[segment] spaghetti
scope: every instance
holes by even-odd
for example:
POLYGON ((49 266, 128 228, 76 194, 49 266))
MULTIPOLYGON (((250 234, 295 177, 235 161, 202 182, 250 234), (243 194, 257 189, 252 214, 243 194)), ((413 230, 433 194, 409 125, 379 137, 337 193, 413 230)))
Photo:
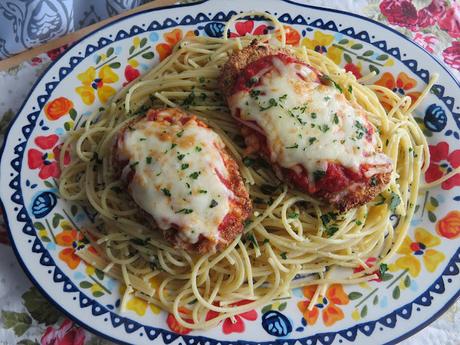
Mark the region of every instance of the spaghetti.
MULTIPOLYGON (((389 186, 374 201, 339 215, 318 201, 281 183, 267 164, 255 157, 246 157, 238 126, 233 120, 221 96, 215 91, 220 70, 232 52, 248 45, 255 38, 247 36, 235 39, 200 37, 186 38, 177 45, 171 55, 140 79, 122 89, 114 98, 107 109, 95 112, 66 138, 61 155, 70 150, 73 156, 71 164, 64 167, 60 180, 60 193, 63 198, 91 206, 97 213, 94 226, 81 229, 89 243, 78 255, 89 264, 124 282, 126 287, 121 304, 122 311, 130 295, 134 295, 171 313, 182 326, 193 329, 211 328, 224 319, 261 306, 274 298, 289 295, 292 288, 308 285, 319 285, 310 307, 329 283, 354 284, 376 278, 380 265, 387 262, 402 243, 413 215, 420 184, 420 175, 429 165, 429 152, 426 139, 411 114, 415 106, 407 96, 401 97, 389 89, 374 85, 363 85, 372 75, 357 80, 325 56, 304 48, 291 48, 298 57, 335 80, 341 86, 347 99, 360 105, 368 112, 370 121, 380 130, 380 145, 395 167, 389 186), (126 193, 119 193, 123 188, 112 165, 113 143, 118 133, 134 116, 143 115, 150 107, 183 107, 196 115, 218 133, 238 164, 254 205, 254 212, 243 233, 222 252, 199 255, 176 249, 161 237, 160 232, 146 226, 144 215, 126 193), (334 278, 338 267, 351 272, 346 278, 334 278), (378 257, 377 262, 371 266, 364 264, 367 257, 378 257), (382 105, 382 101, 393 106, 387 113, 382 105), (360 266, 366 269, 352 274, 351 269, 360 266), (399 220, 395 226, 392 221, 392 214, 396 214, 399 220)), ((271 44, 285 46, 284 28, 275 18, 269 17, 278 26, 278 38, 267 35, 256 37, 271 44)), ((433 78, 420 97, 424 96, 435 82, 433 78)), ((226 25, 225 34, 236 18, 226 25)), ((250 14, 267 16, 265 12, 250 14)))

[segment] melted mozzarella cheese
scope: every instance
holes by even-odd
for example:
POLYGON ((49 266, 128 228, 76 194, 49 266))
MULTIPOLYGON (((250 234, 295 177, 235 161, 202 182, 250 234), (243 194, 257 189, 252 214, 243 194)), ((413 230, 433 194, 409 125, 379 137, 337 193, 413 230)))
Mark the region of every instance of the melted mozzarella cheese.
POLYGON ((286 168, 294 168, 300 164, 308 171, 310 182, 315 171, 327 171, 327 161, 334 161, 357 172, 361 164, 381 165, 388 169, 389 159, 383 154, 376 152, 376 135, 372 134, 369 141, 367 133, 368 122, 364 110, 358 105, 352 105, 335 86, 322 84, 318 81, 315 73, 307 66, 295 63, 286 64, 275 56, 271 70, 259 77, 259 83, 249 91, 244 89, 232 95, 229 101, 232 114, 239 114, 240 119, 249 123, 254 122, 262 129, 266 137, 271 156, 271 160, 286 168))
POLYGON ((124 168, 123 175, 127 175, 134 168, 134 175, 129 184, 128 189, 135 202, 153 217, 158 226, 163 230, 167 230, 173 227, 179 229, 178 233, 182 240, 191 243, 196 243, 201 235, 213 241, 219 241, 218 227, 229 211, 229 199, 233 194, 221 181, 218 174, 224 178, 229 175, 219 150, 224 148, 224 144, 218 135, 210 129, 199 126, 195 120, 190 121, 183 125, 173 125, 167 122, 158 122, 145 119, 136 123, 124 132, 123 140, 118 145, 118 153, 121 159, 129 160, 129 164, 124 168))

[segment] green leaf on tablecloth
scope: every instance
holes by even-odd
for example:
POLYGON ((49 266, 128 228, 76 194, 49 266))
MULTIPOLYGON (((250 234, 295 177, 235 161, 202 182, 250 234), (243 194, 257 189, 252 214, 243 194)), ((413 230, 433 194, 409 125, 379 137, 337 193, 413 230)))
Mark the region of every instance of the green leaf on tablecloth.
POLYGON ((16 344, 19 345, 40 345, 40 343, 36 340, 24 339, 20 341, 16 344))
POLYGON ((22 297, 24 304, 30 314, 39 324, 44 323, 48 326, 57 322, 61 316, 61 314, 47 299, 43 297, 35 287, 31 287, 28 291, 23 294, 22 297))
POLYGON ((31 317, 26 313, 21 313, 10 311, 3 311, 1 316, 4 326, 8 329, 12 327, 16 336, 21 336, 30 328, 32 321, 31 317))
POLYGON ((54 214, 52 221, 52 225, 54 228, 58 227, 58 226, 60 222, 60 220, 64 219, 64 217, 58 213, 54 214))

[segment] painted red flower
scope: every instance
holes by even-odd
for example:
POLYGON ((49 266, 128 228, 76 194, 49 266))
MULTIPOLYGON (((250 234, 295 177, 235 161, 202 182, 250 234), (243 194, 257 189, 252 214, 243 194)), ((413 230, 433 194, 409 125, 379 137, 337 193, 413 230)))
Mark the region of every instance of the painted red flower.
POLYGON ((406 27, 412 30, 416 29, 418 18, 417 11, 415 7, 410 0, 383 0, 380 4, 380 9, 383 15, 386 16, 390 24, 406 27))
POLYGON ((418 16, 417 24, 419 28, 424 28, 432 26, 436 24, 439 19, 445 12, 446 8, 444 0, 434 0, 427 6, 418 11, 417 18, 418 16))
POLYGON ((423 33, 419 32, 415 33, 415 34, 413 38, 415 42, 416 42, 429 52, 432 53, 434 52, 434 46, 438 41, 437 37, 436 36, 432 34, 428 34, 424 35, 423 33))
POLYGON ((125 69, 124 73, 126 81, 123 84, 124 87, 126 85, 140 76, 140 74, 139 70, 128 64, 125 69))
POLYGON ((441 17, 438 22, 439 27, 444 30, 448 32, 449 35, 453 38, 460 38, 460 3, 453 1, 451 6, 447 9, 441 17))
POLYGON ((65 52, 68 46, 69 45, 64 45, 62 46, 51 50, 46 53, 51 60, 52 61, 56 60, 63 52, 65 52))
MULTIPOLYGON (((56 145, 59 139, 59 137, 55 134, 47 135, 35 137, 35 144, 41 149, 46 151, 44 152, 34 149, 30 149, 27 155, 28 164, 30 169, 40 169, 38 175, 41 179, 45 180, 50 177, 59 178, 61 171, 59 167, 59 157, 62 145, 56 145)), ((64 164, 69 164, 70 160, 70 153, 66 152, 64 156, 64 164)))
POLYGON ((460 70, 460 41, 454 41, 451 46, 445 49, 442 54, 445 62, 446 63, 454 68, 458 70, 460 70))
MULTIPOLYGON (((436 145, 429 145, 430 155, 430 164, 428 169, 425 175, 425 179, 428 183, 436 181, 446 174, 450 172, 454 169, 460 166, 460 150, 455 150, 449 153, 449 144, 446 142, 441 142, 436 145)), ((449 190, 456 186, 460 186, 460 173, 453 176, 445 181, 441 185, 442 189, 449 190)))
MULTIPOLYGON (((373 257, 369 257, 365 262, 365 263, 368 267, 372 267, 377 262, 377 258, 373 257)), ((369 275, 376 274, 378 275, 378 278, 372 279, 371 281, 381 282, 381 276, 379 268, 377 268, 374 272, 370 272, 369 275)), ((363 266, 359 266, 361 267, 354 268, 353 272, 355 273, 363 271, 365 269, 363 266)))
MULTIPOLYGON (((236 315, 231 318, 226 318, 223 323, 222 328, 224 334, 238 333, 242 333, 245 331, 245 327, 244 320, 253 321, 257 319, 258 315, 255 310, 249 310, 249 311, 236 315)), ((247 300, 242 300, 238 302, 231 305, 232 306, 238 306, 245 305, 253 301, 247 300)))
POLYGON ((66 319, 57 330, 52 327, 47 327, 41 339, 40 345, 85 345, 85 333, 83 329, 77 326, 70 320, 66 319))
POLYGON ((351 72, 357 79, 360 79, 362 77, 361 70, 361 65, 357 65, 353 63, 349 62, 351 63, 347 63, 344 67, 347 72, 351 72))
POLYGON ((236 23, 235 25, 236 33, 231 31, 230 36, 232 38, 245 36, 246 34, 255 35, 262 35, 267 33, 267 30, 268 26, 264 24, 262 24, 258 26, 254 29, 254 22, 253 20, 250 20, 246 21, 241 21, 236 23))

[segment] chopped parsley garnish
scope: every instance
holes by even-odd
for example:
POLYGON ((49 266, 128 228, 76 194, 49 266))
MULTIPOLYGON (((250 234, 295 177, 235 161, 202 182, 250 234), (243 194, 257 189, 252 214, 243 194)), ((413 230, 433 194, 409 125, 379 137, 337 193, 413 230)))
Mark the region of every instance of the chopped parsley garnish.
POLYGON ((255 160, 251 158, 246 156, 246 157, 243 158, 243 164, 248 167, 249 167, 253 166, 256 161, 255 160))
POLYGON ((338 230, 338 227, 334 226, 333 226, 326 228, 326 231, 325 232, 328 237, 330 237, 334 235, 338 230))
POLYGON ((326 172, 322 170, 317 170, 313 172, 313 176, 315 181, 318 181, 319 180, 326 175, 326 172))
POLYGON ((166 188, 162 188, 161 190, 165 196, 166 196, 170 197, 171 195, 170 191, 168 191, 170 190, 166 188))
POLYGON ((317 114, 314 112, 313 112, 310 114, 313 119, 316 119, 317 118, 317 114))
POLYGON ((283 95, 278 98, 278 102, 282 102, 286 100, 288 95, 286 94, 283 95))
POLYGON ((269 109, 278 105, 278 103, 274 98, 270 98, 268 102, 268 103, 269 104, 264 107, 260 105, 258 106, 260 107, 259 109, 260 111, 264 111, 269 109))
POLYGON ((363 224, 362 223, 360 220, 356 220, 355 223, 355 224, 359 226, 363 224))
POLYGON ((199 80, 200 83, 204 83, 205 82, 205 78, 204 77, 200 77, 199 80))
POLYGON ((131 164, 130 163, 130 168, 134 169, 139 163, 139 161, 137 161, 135 162, 131 164))
POLYGON ((184 130, 179 131, 181 132, 176 133, 177 138, 178 137, 182 137, 182 136, 184 132, 184 130))
POLYGON ((299 217, 299 213, 295 212, 289 212, 291 213, 287 213, 287 217, 290 219, 297 219, 299 217))
POLYGON ((260 188, 262 192, 263 193, 267 195, 272 195, 278 188, 277 186, 273 186, 268 184, 262 184, 260 188))
POLYGON ((208 192, 205 190, 201 189, 197 192, 201 194, 205 194, 208 192))
POLYGON ((181 170, 184 170, 188 168, 189 166, 189 164, 187 163, 185 163, 181 165, 181 170))
POLYGON ((153 159, 151 156, 147 156, 149 157, 146 157, 146 162, 147 164, 151 164, 153 159))
POLYGON ((326 101, 329 101, 331 98, 328 96, 324 97, 325 102, 326 101))
POLYGON ((333 119, 334 124, 339 124, 339 119, 337 113, 335 113, 333 119))
POLYGON ((391 195, 390 203, 389 207, 392 212, 396 212, 395 211, 397 207, 401 202, 399 195, 394 192, 392 192, 391 195))
POLYGON ((187 97, 186 97, 182 103, 182 105, 186 107, 192 105, 194 105, 195 101, 195 95, 194 91, 191 91, 187 97))
POLYGON ((193 210, 192 209, 188 209, 184 208, 174 213, 178 214, 180 213, 189 214, 193 212, 193 210))
POLYGON ((201 173, 202 172, 194 172, 188 176, 193 179, 197 179, 198 177, 201 173))
POLYGON ((218 202, 216 200, 212 199, 212 200, 209 207, 212 208, 216 207, 218 204, 218 202))
POLYGON ((198 146, 196 146, 195 149, 196 152, 198 152, 202 151, 202 148, 198 146))
POLYGON ((288 259, 287 258, 287 253, 286 252, 282 252, 281 254, 280 252, 280 257, 284 260, 288 259))
POLYGON ((376 176, 372 176, 370 180, 370 186, 375 187, 373 186, 377 186, 378 182, 376 176))
POLYGON ((264 239, 263 244, 267 244, 270 243, 269 239, 264 239))
POLYGON ((351 85, 348 87, 348 92, 351 93, 353 92, 353 89, 351 85))
POLYGON ((181 159, 185 158, 185 154, 179 154, 177 157, 178 160, 183 160, 181 159))
POLYGON ((259 246, 257 240, 252 232, 248 232, 245 236, 245 240, 247 240, 252 244, 254 248, 256 247, 258 248, 259 246))
POLYGON ((320 125, 319 128, 321 131, 325 133, 326 132, 331 128, 326 124, 322 124, 324 125, 320 125))
POLYGON ((172 149, 176 147, 178 145, 176 143, 172 143, 170 150, 171 149, 172 149))
POLYGON ((258 78, 256 77, 251 77, 250 79, 246 81, 245 85, 248 87, 250 87, 257 83, 258 82, 258 78))
POLYGON ((299 146, 297 143, 291 146, 286 147, 286 149, 295 149, 299 147, 299 146))
POLYGON ((144 137, 143 137, 138 140, 140 141, 145 141, 148 139, 144 137))
POLYGON ((379 266, 379 270, 378 274, 380 278, 384 276, 384 275, 388 269, 388 265, 384 263, 381 263, 379 266))
POLYGON ((250 97, 255 98, 257 98, 261 93, 261 91, 256 89, 251 89, 249 93, 250 97))
POLYGON ((309 144, 311 145, 318 139, 315 137, 310 137, 309 140, 309 144))
POLYGON ((250 225, 253 221, 250 219, 246 219, 244 222, 244 227, 246 227, 250 225))
POLYGON ((328 212, 330 213, 323 214, 320 218, 324 226, 327 226, 331 221, 335 221, 337 218, 337 214, 333 212, 328 212))

